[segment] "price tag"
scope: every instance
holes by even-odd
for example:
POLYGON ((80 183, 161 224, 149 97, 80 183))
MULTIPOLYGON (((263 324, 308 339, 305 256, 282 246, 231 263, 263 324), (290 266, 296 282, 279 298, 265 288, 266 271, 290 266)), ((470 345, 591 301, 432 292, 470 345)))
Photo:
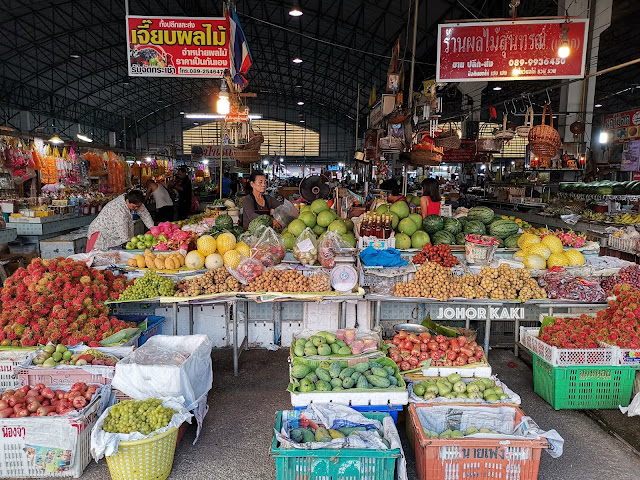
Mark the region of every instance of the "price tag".
POLYGON ((298 250, 303 253, 309 252, 315 248, 312 241, 308 238, 297 244, 298 250))

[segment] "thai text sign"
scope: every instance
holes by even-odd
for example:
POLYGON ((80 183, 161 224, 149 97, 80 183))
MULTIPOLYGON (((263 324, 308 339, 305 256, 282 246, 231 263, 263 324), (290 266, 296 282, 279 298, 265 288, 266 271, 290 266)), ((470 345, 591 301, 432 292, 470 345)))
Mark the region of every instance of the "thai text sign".
POLYGON ((170 18, 150 16, 127 16, 128 71, 130 76, 183 77, 197 77, 222 78, 224 72, 230 66, 229 41, 229 21, 225 18, 188 18, 184 17, 170 18))
POLYGON ((633 110, 604 116, 603 128, 611 131, 613 141, 627 141, 625 140, 640 138, 640 110, 633 110))
POLYGON ((439 25, 438 54, 436 81, 488 81, 521 79, 528 80, 556 78, 578 78, 584 76, 588 23, 587 19, 570 19, 567 33, 571 50, 568 58, 560 58, 557 52, 562 39, 562 27, 565 19, 552 20, 505 21, 491 22, 475 22, 439 25))

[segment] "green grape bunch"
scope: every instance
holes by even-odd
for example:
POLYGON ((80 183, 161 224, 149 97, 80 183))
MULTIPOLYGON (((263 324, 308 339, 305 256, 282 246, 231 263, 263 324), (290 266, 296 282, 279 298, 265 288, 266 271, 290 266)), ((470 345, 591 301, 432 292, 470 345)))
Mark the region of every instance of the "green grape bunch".
POLYGON ((134 283, 125 289, 119 296, 119 300, 136 300, 170 296, 174 296, 175 286, 173 280, 169 277, 160 276, 154 271, 148 271, 141 277, 135 279, 134 283))
POLYGON ((170 408, 162 406, 162 401, 158 399, 149 399, 142 401, 128 400, 112 406, 103 424, 103 431, 110 433, 122 433, 126 434, 134 432, 139 432, 144 435, 148 435, 153 432, 168 425, 176 411, 170 408))

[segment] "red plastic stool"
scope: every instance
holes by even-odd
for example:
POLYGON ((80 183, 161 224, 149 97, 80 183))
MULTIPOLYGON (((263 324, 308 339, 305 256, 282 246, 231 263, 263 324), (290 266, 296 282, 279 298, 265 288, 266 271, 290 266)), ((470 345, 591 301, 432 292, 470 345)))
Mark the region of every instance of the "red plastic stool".
POLYGON ((100 232, 94 232, 96 233, 92 234, 90 238, 88 239, 86 249, 86 253, 90 253, 93 250, 95 243, 97 240, 100 232))

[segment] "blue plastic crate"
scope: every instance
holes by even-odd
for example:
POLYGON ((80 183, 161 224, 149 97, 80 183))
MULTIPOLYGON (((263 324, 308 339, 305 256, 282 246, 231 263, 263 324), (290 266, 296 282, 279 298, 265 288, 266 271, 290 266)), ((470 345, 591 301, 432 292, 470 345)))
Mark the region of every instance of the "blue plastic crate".
MULTIPOLYGON (((385 413, 389 414, 392 418, 395 424, 397 425, 398 416, 399 412, 403 410, 404 407, 401 405, 361 405, 359 406, 347 405, 351 408, 359 412, 378 413, 385 413)), ((306 410, 308 407, 293 407, 294 411, 298 412, 302 410, 306 410)))
POLYGON ((151 315, 147 316, 143 315, 114 315, 118 319, 139 324, 147 320, 147 327, 140 335, 137 340, 137 346, 140 347, 150 338, 155 335, 161 333, 162 325, 166 318, 162 316, 151 315))

